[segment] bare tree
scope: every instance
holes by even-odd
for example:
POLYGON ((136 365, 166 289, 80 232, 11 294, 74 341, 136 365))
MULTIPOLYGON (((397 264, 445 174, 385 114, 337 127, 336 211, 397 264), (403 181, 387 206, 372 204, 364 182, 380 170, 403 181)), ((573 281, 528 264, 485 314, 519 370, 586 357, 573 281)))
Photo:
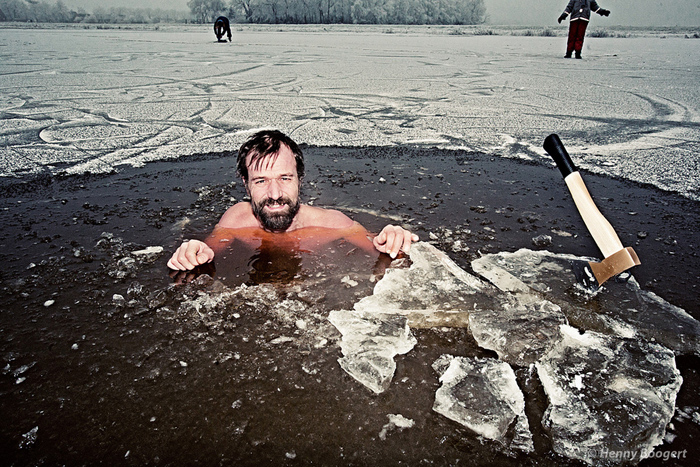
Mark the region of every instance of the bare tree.
POLYGON ((211 22, 220 14, 225 11, 226 7, 223 0, 189 0, 187 4, 190 10, 197 21, 203 23, 211 22))

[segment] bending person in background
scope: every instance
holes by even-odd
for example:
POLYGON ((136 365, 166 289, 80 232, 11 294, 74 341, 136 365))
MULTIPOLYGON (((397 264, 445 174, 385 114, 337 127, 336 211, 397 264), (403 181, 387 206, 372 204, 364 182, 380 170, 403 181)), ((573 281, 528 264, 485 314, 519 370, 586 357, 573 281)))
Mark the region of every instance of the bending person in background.
POLYGON ((207 241, 192 240, 183 242, 168 261, 168 267, 174 270, 186 271, 212 261, 217 253, 221 251, 234 240, 231 236, 255 229, 261 229, 271 234, 292 232, 307 228, 310 236, 315 234, 317 228, 338 231, 338 238, 344 238, 368 251, 374 251, 387 254, 394 258, 402 251, 408 254, 412 242, 418 241, 418 236, 398 226, 388 225, 372 239, 364 228, 340 211, 316 207, 300 203, 299 199, 301 183, 304 173, 304 160, 301 150, 291 138, 276 130, 258 132, 240 147, 237 162, 237 173, 242 179, 251 201, 238 203, 230 207, 223 215, 207 241))
POLYGON ((570 58, 575 50, 575 56, 578 60, 582 58, 581 54, 585 35, 588 24, 590 20, 591 11, 595 12, 602 16, 609 16, 610 11, 599 7, 595 0, 570 0, 566 8, 557 20, 560 24, 569 14, 571 15, 570 22, 566 53, 565 58, 570 58))
POLYGON ((230 43, 232 39, 232 35, 228 18, 224 16, 219 16, 216 20, 214 24, 214 31, 217 38, 218 42, 226 42, 222 39, 225 33, 226 34, 230 43))

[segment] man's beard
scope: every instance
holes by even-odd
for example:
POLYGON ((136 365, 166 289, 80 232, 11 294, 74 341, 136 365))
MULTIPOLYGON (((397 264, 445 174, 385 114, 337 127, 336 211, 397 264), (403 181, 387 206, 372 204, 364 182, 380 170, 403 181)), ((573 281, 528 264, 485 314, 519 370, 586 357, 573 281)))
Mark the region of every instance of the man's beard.
POLYGON ((298 198, 295 203, 290 199, 286 197, 281 197, 275 200, 267 198, 258 203, 253 202, 252 205, 254 215, 261 223, 265 230, 273 232, 284 232, 290 227, 295 217, 299 210, 300 204, 298 198), (286 213, 277 213, 269 214, 265 212, 264 207, 268 206, 282 205, 286 205, 290 207, 286 213))

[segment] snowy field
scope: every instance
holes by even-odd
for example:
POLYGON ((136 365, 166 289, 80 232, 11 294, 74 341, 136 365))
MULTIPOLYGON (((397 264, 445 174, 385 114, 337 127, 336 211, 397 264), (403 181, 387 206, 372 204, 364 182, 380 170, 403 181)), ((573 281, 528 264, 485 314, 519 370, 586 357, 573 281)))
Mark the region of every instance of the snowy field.
POLYGON ((232 43, 216 43, 209 26, 120 29, 0 28, 0 331, 0 451, 9 465, 444 465, 553 467, 629 463, 643 466, 696 465, 700 432, 700 208, 699 41, 671 31, 641 31, 585 40, 584 60, 564 60, 564 26, 551 38, 503 28, 494 35, 474 34, 478 29, 445 27, 236 27, 232 43), (294 246, 294 231, 252 249, 235 243, 195 275, 168 271, 165 261, 184 238, 204 238, 229 205, 247 195, 236 177, 233 153, 254 129, 279 127, 305 146, 304 202, 341 209, 374 233, 388 222, 403 224, 420 236, 407 261, 398 259, 385 275, 386 257, 366 255, 340 239, 310 252, 294 246), (600 254, 542 144, 549 133, 558 133, 581 168, 598 206, 642 260, 627 283, 611 280, 593 294, 576 286, 569 260, 600 254))
POLYGON ((563 60, 565 37, 516 36, 524 31, 501 31, 499 35, 452 34, 459 28, 359 27, 283 27, 235 28, 233 43, 218 44, 208 27, 167 27, 156 30, 88 29, 0 29, 0 108, 2 112, 0 175, 17 176, 36 172, 71 173, 110 171, 122 164, 134 164, 186 155, 236 149, 251 130, 262 127, 278 127, 300 142, 318 146, 415 145, 424 147, 465 148, 511 157, 546 159, 540 145, 549 133, 558 132, 579 165, 591 170, 654 185, 698 200, 700 183, 697 175, 700 143, 700 49, 697 41, 681 34, 637 34, 632 37, 586 38, 583 60, 563 60))

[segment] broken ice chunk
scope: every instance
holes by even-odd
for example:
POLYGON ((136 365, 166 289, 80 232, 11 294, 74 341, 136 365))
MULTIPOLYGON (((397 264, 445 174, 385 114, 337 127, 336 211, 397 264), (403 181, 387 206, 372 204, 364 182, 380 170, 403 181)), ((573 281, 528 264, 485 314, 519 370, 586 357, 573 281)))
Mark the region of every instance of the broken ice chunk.
POLYGON ((500 305, 490 309, 474 309, 469 316, 469 325, 471 333, 480 347, 496 351, 500 358, 510 364, 520 366, 527 366, 533 363, 549 350, 560 338, 559 326, 566 323, 566 319, 559 306, 553 304, 532 294, 517 293, 508 299, 503 299, 500 305))
POLYGON ((132 256, 139 258, 143 260, 151 260, 158 257, 163 251, 163 246, 149 246, 147 248, 131 252, 132 256))
POLYGON ((554 450, 560 454, 592 464, 598 464, 617 460, 609 456, 622 452, 647 453, 663 442, 666 427, 674 413, 675 400, 683 380, 676 366, 673 352, 663 346, 638 340, 618 338, 592 332, 580 334, 574 327, 561 326, 562 340, 536 364, 537 372, 551 404, 544 413, 542 424, 551 436, 554 450))
POLYGON ((540 292, 543 297, 559 306, 570 324, 578 328, 625 337, 640 337, 660 343, 678 354, 690 354, 700 355, 700 323, 682 309, 670 304, 651 292, 642 290, 633 277, 623 284, 610 279, 595 295, 584 293, 577 288, 571 265, 572 261, 591 261, 591 258, 522 249, 512 253, 504 252, 484 256, 472 262, 473 269, 503 291, 514 292, 540 292))
POLYGON ((22 434, 22 439, 19 445, 20 449, 24 449, 32 447, 35 443, 37 439, 38 426, 36 426, 26 433, 22 434))
POLYGON ((372 295, 364 298, 354 305, 354 310, 370 313, 394 313, 408 316, 410 327, 456 326, 467 327, 469 312, 477 306, 490 306, 493 297, 499 293, 494 287, 463 270, 444 253, 428 243, 418 242, 411 246, 411 267, 406 269, 389 269, 385 275, 376 285, 372 295))
POLYGON ((534 451, 534 447, 528 421, 524 411, 525 406, 523 394, 517 384, 515 373, 507 363, 493 359, 468 358, 444 355, 433 363, 433 368, 441 374, 440 379, 442 385, 436 393, 433 410, 467 427, 481 436, 498 442, 507 448, 528 452, 534 451))
POLYGON ((388 389, 396 368, 394 357, 398 354, 404 354, 410 351, 417 342, 410 330, 405 316, 396 315, 374 314, 370 316, 354 311, 332 311, 327 319, 343 334, 340 344, 343 357, 338 360, 342 368, 355 379, 376 393, 380 393, 388 389))
POLYGON ((387 415, 389 422, 383 426, 379 434, 379 438, 384 441, 389 433, 395 430, 401 431, 406 428, 412 428, 415 423, 413 420, 407 418, 400 414, 389 414, 387 415))

